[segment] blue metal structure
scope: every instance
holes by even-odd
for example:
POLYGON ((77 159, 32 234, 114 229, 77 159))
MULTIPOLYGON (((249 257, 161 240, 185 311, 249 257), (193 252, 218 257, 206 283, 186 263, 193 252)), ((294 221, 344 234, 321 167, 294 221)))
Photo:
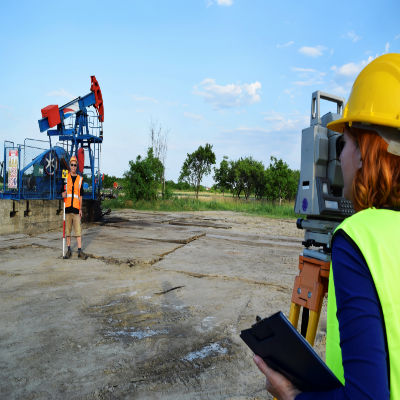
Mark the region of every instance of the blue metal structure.
POLYGON ((103 130, 104 112, 101 91, 96 79, 93 75, 91 81, 91 92, 83 97, 79 97, 60 107, 53 105, 42 109, 43 118, 38 121, 40 133, 47 131, 48 140, 25 139, 24 144, 15 144, 9 141, 4 141, 4 160, 0 165, 0 175, 3 179, 0 183, 0 198, 17 200, 26 199, 61 199, 62 177, 62 169, 68 169, 70 156, 77 155, 80 164, 79 171, 83 177, 85 190, 84 199, 99 200, 102 181, 100 171, 101 146, 103 139, 103 130), (53 147, 52 140, 58 136, 58 142, 53 147))

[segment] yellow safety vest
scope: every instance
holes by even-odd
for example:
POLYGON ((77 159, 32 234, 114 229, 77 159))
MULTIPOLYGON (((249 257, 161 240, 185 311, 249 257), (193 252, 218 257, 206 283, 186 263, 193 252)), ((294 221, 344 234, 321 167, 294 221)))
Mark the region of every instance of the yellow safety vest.
POLYGON ((69 173, 67 177, 67 186, 66 190, 67 194, 66 198, 64 199, 65 205, 66 208, 71 206, 79 210, 80 210, 81 207, 79 199, 81 188, 82 182, 83 180, 81 176, 77 175, 75 181, 75 183, 73 183, 70 173, 69 173))
MULTIPOLYGON (((391 210, 370 208, 359 212, 348 218, 339 225, 335 231, 341 229, 353 240, 361 252, 368 266, 372 276, 382 309, 387 339, 390 374, 390 399, 400 399, 400 212, 391 210)), ((332 263, 329 280, 328 297, 326 360, 328 365, 342 383, 345 383, 340 344, 340 337, 339 326, 336 314, 337 308, 333 276, 332 263)))

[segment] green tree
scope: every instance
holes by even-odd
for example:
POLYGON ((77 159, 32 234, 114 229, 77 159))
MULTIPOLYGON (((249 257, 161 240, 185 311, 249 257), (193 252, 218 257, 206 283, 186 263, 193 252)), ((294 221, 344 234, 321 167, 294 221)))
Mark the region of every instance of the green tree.
POLYGON ((250 157, 245 157, 235 161, 230 161, 228 165, 226 183, 227 181, 227 187, 232 191, 233 195, 239 197, 242 192, 244 193, 246 199, 248 199, 253 192, 258 200, 263 196, 266 191, 266 181, 265 168, 262 162, 257 161, 250 157))
POLYGON ((257 187, 257 192, 262 192, 260 188, 261 185, 264 181, 264 173, 265 169, 263 163, 255 160, 251 157, 246 157, 238 160, 235 165, 236 171, 235 176, 238 181, 236 187, 240 188, 244 193, 247 200, 253 192, 254 194, 257 187))
POLYGON ((254 190, 255 198, 259 200, 260 200, 266 195, 267 191, 267 175, 264 165, 262 169, 262 171, 260 167, 256 172, 256 177, 254 186, 254 190))
POLYGON ((198 198, 198 194, 200 187, 201 182, 204 176, 210 174, 212 165, 215 164, 216 160, 214 152, 212 150, 212 145, 206 143, 205 147, 201 146, 193 153, 188 153, 181 170, 180 174, 179 181, 184 181, 195 187, 196 198, 198 198))
POLYGON ((129 170, 124 173, 124 174, 128 196, 134 200, 138 200, 142 199, 147 200, 155 200, 157 197, 158 187, 160 183, 160 179, 163 175, 162 171, 163 166, 160 160, 154 156, 153 149, 150 147, 147 152, 147 157, 143 159, 138 155, 135 162, 133 161, 129 161, 129 170))
POLYGON ((239 162, 239 160, 235 161, 231 160, 230 162, 229 160, 228 179, 228 185, 230 189, 232 192, 233 197, 236 196, 239 198, 241 193, 243 189, 243 183, 240 178, 239 170, 238 166, 239 162))
POLYGON ((214 167, 214 172, 215 174, 213 178, 216 183, 215 188, 216 188, 222 191, 223 195, 226 190, 229 190, 230 186, 229 177, 230 167, 227 156, 224 156, 222 161, 220 163, 220 167, 218 168, 214 167))
POLYGON ((293 194, 297 188, 297 182, 294 183, 294 176, 293 172, 289 167, 287 163, 280 159, 279 160, 275 157, 271 156, 269 168, 267 170, 267 184, 266 191, 267 197, 274 201, 279 199, 279 203, 281 204, 283 199, 287 199, 292 198, 293 194))
POLYGON ((184 191, 193 191, 193 187, 187 182, 182 182, 184 181, 179 182, 178 180, 178 183, 176 185, 176 189, 184 191))
POLYGON ((296 197, 298 188, 298 184, 300 177, 300 171, 298 170, 291 170, 291 177, 289 182, 288 199, 290 200, 294 200, 296 197))

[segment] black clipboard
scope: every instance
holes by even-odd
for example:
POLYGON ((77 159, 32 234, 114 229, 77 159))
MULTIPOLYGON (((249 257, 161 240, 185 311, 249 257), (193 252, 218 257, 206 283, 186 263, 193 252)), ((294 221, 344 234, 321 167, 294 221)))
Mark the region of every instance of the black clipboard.
POLYGON ((342 387, 341 383, 329 368, 300 333, 299 333, 281 311, 269 317, 259 321, 249 329, 241 331, 240 337, 250 348, 254 353, 258 355, 271 367, 285 376, 301 391, 327 391, 342 387))

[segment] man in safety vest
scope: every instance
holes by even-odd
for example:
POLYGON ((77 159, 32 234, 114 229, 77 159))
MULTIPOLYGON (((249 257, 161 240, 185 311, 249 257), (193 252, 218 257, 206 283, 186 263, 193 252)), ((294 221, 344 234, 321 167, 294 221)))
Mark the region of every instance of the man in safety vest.
POLYGON ((82 251, 81 228, 82 207, 83 189, 83 178, 77 174, 78 161, 76 157, 73 155, 70 159, 70 172, 68 173, 67 180, 66 190, 62 192, 62 197, 64 198, 65 206, 65 218, 66 240, 68 248, 65 257, 66 259, 70 258, 72 254, 70 246, 71 244, 71 231, 73 226, 75 236, 76 236, 78 248, 78 257, 82 259, 87 259, 87 255, 82 251))

